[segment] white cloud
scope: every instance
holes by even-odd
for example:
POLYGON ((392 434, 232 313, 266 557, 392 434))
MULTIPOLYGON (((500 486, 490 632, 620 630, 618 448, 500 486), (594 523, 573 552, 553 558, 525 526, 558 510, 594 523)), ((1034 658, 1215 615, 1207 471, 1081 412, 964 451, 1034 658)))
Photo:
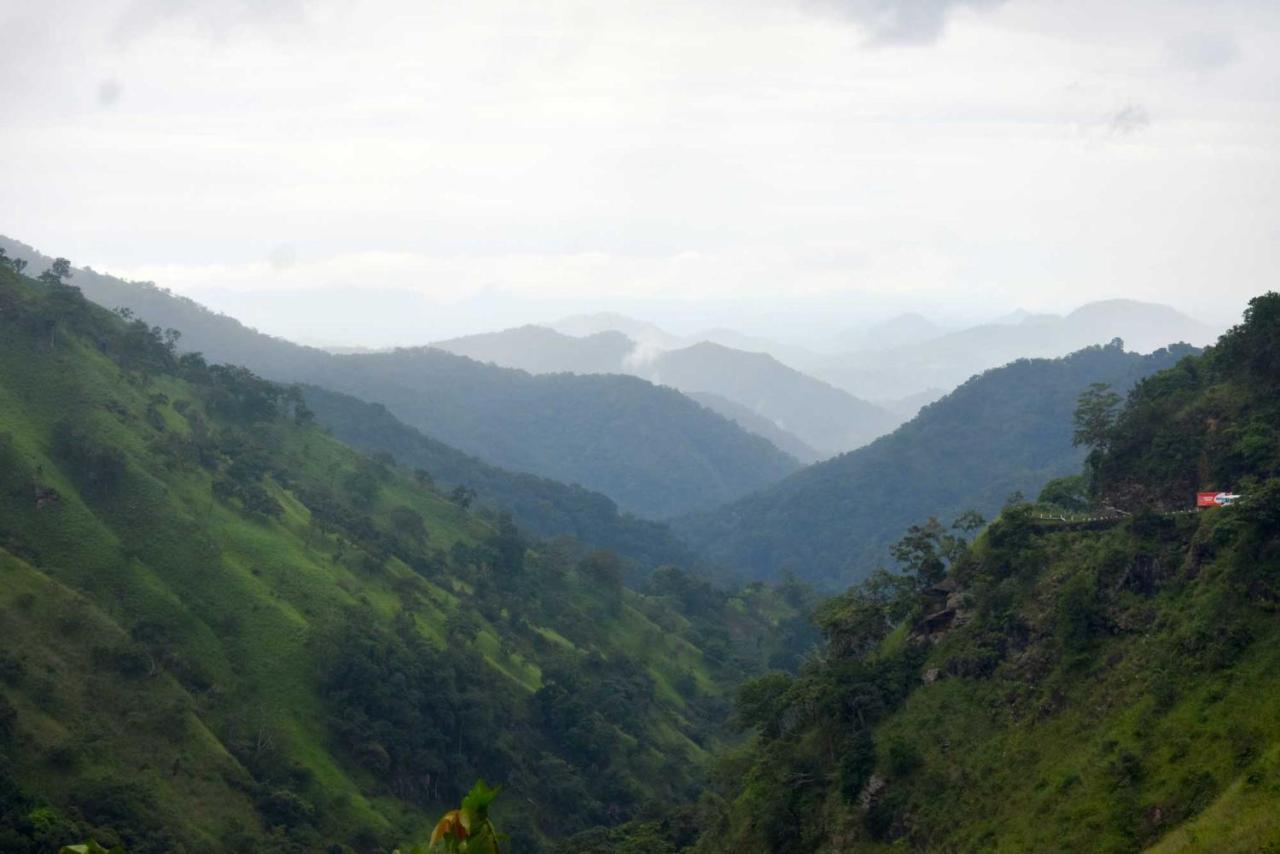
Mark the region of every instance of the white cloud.
MULTIPOLYGON (((679 322, 696 303, 777 316, 797 305, 854 313, 893 303, 935 311, 984 304, 1056 310, 1109 294, 1161 299, 1194 309, 1245 297, 1273 284, 1280 213, 1280 16, 1271 4, 1022 0, 962 3, 939 0, 658 0, 645 4, 485 0, 464 4, 314 2, 221 4, 148 0, 0 2, 0 24, 16 47, 0 57, 0 97, 7 109, 0 145, 0 231, 84 263, 151 279, 184 292, 229 295, 270 322, 257 293, 399 287, 441 306, 479 298, 578 310, 646 299, 679 322)), ((370 342, 399 319, 369 299, 370 342)), ((296 309, 325 322, 320 301, 296 309)))

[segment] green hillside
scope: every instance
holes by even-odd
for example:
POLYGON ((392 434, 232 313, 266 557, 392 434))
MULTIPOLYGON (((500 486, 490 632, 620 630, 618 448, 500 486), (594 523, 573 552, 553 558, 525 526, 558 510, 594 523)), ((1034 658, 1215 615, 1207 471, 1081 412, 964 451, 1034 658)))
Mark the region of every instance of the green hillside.
POLYGON ((1071 414, 1078 394, 1094 382, 1107 383, 1122 390, 1151 373, 1171 366, 1193 350, 1182 344, 1144 356, 1125 352, 1117 341, 1108 346, 1087 348, 1062 359, 1020 360, 978 376, 920 412, 913 420, 868 446, 809 467, 750 496, 716 510, 677 520, 673 525, 704 558, 737 572, 768 580, 787 570, 816 585, 836 589, 864 578, 878 566, 888 564, 890 544, 906 526, 930 516, 948 519, 970 508, 991 517, 1016 492, 1034 496, 1048 480, 1077 472, 1085 454, 1072 444, 1071 414))
POLYGON ((697 794, 707 754, 717 745, 729 685, 768 663, 794 663, 806 640, 796 617, 805 597, 754 588, 731 597, 670 568, 659 572, 645 596, 622 587, 620 561, 609 552, 526 541, 509 519, 476 516, 404 469, 360 455, 315 427, 300 393, 176 350, 172 335, 97 308, 54 276, 38 283, 0 265, 0 676, 0 851, 46 851, 89 836, 130 851, 379 851, 424 836, 430 820, 481 776, 505 789, 497 814, 517 850, 538 851, 544 842, 598 825, 611 825, 697 794))
POLYGON ((897 550, 904 576, 877 575, 823 606, 818 615, 825 649, 795 676, 775 674, 747 683, 737 696, 736 717, 755 734, 753 746, 722 758, 717 794, 674 814, 666 827, 640 822, 607 833, 610 845, 582 850, 624 850, 629 839, 657 838, 669 845, 692 824, 697 850, 746 852, 941 851, 1275 851, 1280 843, 1280 446, 1280 293, 1255 299, 1243 323, 1206 352, 1139 383, 1117 417, 1105 400, 1079 423, 1079 438, 1091 447, 1086 474, 1093 522, 1050 521, 1046 504, 1013 506, 970 545, 954 530, 933 522, 911 528, 897 550), (1236 488, 1244 497, 1234 506, 1187 513, 1198 487, 1236 488))
POLYGON ((687 547, 663 523, 641 519, 620 512, 616 504, 603 494, 534 475, 505 471, 435 440, 401 422, 383 406, 313 386, 303 389, 306 402, 320 424, 341 441, 369 454, 388 453, 403 466, 426 472, 439 487, 471 489, 481 503, 509 511, 519 526, 546 538, 564 535, 614 551, 631 560, 627 581, 634 583, 655 567, 666 563, 689 566, 696 561, 687 547))
MULTIPOLYGON (((501 468, 550 478, 605 494, 627 512, 650 518, 662 518, 709 508, 746 495, 795 471, 800 464, 768 442, 677 392, 634 377, 554 375, 537 376, 481 363, 427 346, 380 353, 337 355, 265 335, 150 283, 128 282, 89 270, 77 270, 76 281, 88 299, 110 309, 127 308, 150 323, 182 332, 181 351, 202 353, 208 360, 241 365, 275 382, 312 384, 386 406, 398 419, 429 436, 501 468)), ((18 242, 0 238, 0 248, 29 261, 31 273, 43 272, 53 260, 18 242)), ((572 503, 559 509, 572 515, 572 503)))

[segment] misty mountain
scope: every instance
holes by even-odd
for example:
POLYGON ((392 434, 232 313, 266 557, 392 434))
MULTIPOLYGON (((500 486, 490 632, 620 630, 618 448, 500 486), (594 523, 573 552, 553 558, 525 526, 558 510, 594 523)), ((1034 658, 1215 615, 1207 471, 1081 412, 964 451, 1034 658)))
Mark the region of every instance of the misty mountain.
POLYGON ((733 421, 747 431, 766 438, 778 448, 794 457, 802 463, 811 463, 823 458, 823 455, 794 435, 784 430, 773 422, 743 405, 710 392, 686 392, 688 396, 715 412, 733 421))
MULTIPOLYGON (((402 421, 436 439, 500 467, 579 485, 608 495, 625 511, 648 517, 662 517, 704 509, 735 499, 795 471, 799 463, 759 436, 755 436, 676 391, 630 376, 531 375, 523 371, 495 367, 431 347, 386 352, 338 355, 267 336, 152 284, 130 282, 82 269, 72 279, 88 298, 109 308, 125 307, 151 324, 180 330, 182 350, 203 352, 209 360, 243 365, 271 380, 311 384, 381 404, 402 421)), ((0 244, 12 255, 29 261, 32 271, 44 270, 52 260, 23 245, 4 239, 0 244)))
POLYGON ((632 367, 636 373, 654 382, 674 387, 688 393, 709 392, 736 402, 763 416, 823 454, 829 455, 856 448, 891 430, 901 420, 887 411, 787 366, 768 354, 746 352, 703 341, 687 348, 661 353, 632 367))
POLYGON ((1090 347, 1060 359, 1023 359, 975 377, 893 432, 866 447, 808 467, 785 480, 721 509, 675 521, 676 530, 709 560, 754 578, 771 579, 789 569, 805 580, 831 588, 842 587, 889 563, 888 547, 910 525, 935 516, 947 523, 967 508, 991 517, 1014 491, 1033 498, 1049 479, 1078 472, 1084 453, 1072 445, 1072 416, 1079 393, 1094 382, 1105 382, 1122 391, 1195 350, 1184 344, 1143 356, 1126 352, 1116 346, 1090 347))
POLYGON ((845 350, 883 349, 915 345, 945 335, 945 329, 919 313, 905 313, 874 324, 865 329, 850 330, 836 337, 833 343, 845 350))
POLYGON ((603 494, 539 476, 506 471, 427 436, 398 420, 385 406, 310 385, 304 389, 306 403, 322 426, 340 441, 366 453, 388 453, 404 467, 427 472, 438 488, 465 487, 475 491, 479 503, 510 512, 518 525, 542 537, 567 535, 594 546, 611 549, 634 561, 642 572, 662 564, 690 565, 695 562, 687 547, 662 523, 640 519, 620 512, 615 502, 603 494))
POLYGON ((1127 300, 1110 300, 1087 304, 1066 315, 1025 315, 1015 322, 994 322, 951 332, 921 343, 846 353, 805 367, 813 374, 857 396, 872 399, 899 397, 933 387, 950 389, 981 372, 1019 358, 1055 358, 1093 344, 1103 344, 1120 337, 1131 352, 1147 353, 1172 341, 1183 341, 1199 346, 1210 343, 1220 331, 1164 305, 1127 300))
MULTIPOLYGON (((740 419, 741 411, 730 417, 768 439, 782 442, 778 446, 792 454, 795 443, 776 434, 789 434, 822 457, 858 447, 895 427, 903 418, 785 365, 767 353, 745 351, 705 341, 675 350, 663 350, 654 345, 638 344, 616 329, 576 338, 544 327, 526 326, 438 342, 434 346, 482 361, 538 373, 571 371, 577 373, 629 373, 689 394, 710 394, 757 415, 757 419, 740 419), (772 426, 759 422, 765 418, 772 426)), ((612 314, 597 317, 602 323, 619 319, 612 314)), ((706 405, 719 411, 714 402, 706 405)))
POLYGON ((902 421, 907 421, 915 417, 923 407, 940 399, 947 394, 944 390, 932 387, 900 398, 873 401, 875 404, 892 413, 902 421))
POLYGON ((620 331, 610 330, 577 337, 566 335, 545 326, 526 325, 520 327, 494 332, 477 334, 436 342, 432 346, 459 355, 504 367, 517 368, 536 374, 547 373, 623 373, 623 363, 636 347, 635 342, 620 331))
POLYGON ((668 332, 655 324, 612 312, 600 312, 568 316, 547 326, 564 335, 580 338, 610 332, 620 332, 635 342, 664 349, 686 346, 692 341, 668 332))

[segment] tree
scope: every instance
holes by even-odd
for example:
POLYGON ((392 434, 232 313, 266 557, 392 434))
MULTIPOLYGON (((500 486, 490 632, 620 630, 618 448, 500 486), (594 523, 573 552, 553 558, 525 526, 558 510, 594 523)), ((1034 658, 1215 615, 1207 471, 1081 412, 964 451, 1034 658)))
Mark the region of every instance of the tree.
POLYGON ((1044 486, 1037 499, 1038 503, 1052 505, 1071 511, 1082 511, 1087 509, 1089 503, 1086 483, 1084 477, 1080 475, 1073 475, 1052 480, 1044 486))
POLYGON ((389 511, 389 519, 397 532, 415 542, 420 542, 428 538, 428 533, 422 516, 410 507, 404 506, 398 506, 389 511))
POLYGON ((1105 452, 1110 432, 1114 424, 1121 397, 1106 383, 1092 383, 1088 389, 1079 395, 1073 418, 1075 429, 1073 436, 1073 444, 1078 447, 1085 446, 1096 452, 1105 452))
POLYGON ((63 280, 71 278, 73 274, 71 268, 70 262, 65 258, 60 257, 55 259, 49 269, 39 275, 39 280, 48 284, 55 285, 59 285, 63 284, 63 280))
POLYGON ((457 485, 451 492, 449 496, 450 500, 461 508, 465 510, 470 506, 476 496, 475 491, 469 487, 462 485, 457 485))
POLYGON ((917 589, 923 589, 938 583, 947 575, 949 567, 961 558, 967 548, 968 540, 964 535, 979 529, 986 521, 976 511, 970 510, 962 513, 953 521, 950 530, 962 533, 951 533, 934 517, 924 523, 911 526, 904 537, 891 547, 891 554, 901 567, 904 574, 914 579, 917 589))

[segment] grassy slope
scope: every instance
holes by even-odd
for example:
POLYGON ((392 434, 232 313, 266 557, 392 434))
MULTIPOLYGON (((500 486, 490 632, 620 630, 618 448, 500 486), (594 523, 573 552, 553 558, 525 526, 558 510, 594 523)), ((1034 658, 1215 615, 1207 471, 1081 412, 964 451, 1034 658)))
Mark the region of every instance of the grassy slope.
MULTIPOLYGON (((1253 640, 1226 669, 1196 660, 1188 627, 1202 624, 1214 610, 1224 567, 1205 565, 1193 581, 1175 584, 1155 597, 1126 596, 1115 614, 1123 623, 1083 651, 1078 660, 1052 664, 1058 652, 1050 635, 1037 638, 1020 660, 1007 662, 994 680, 948 679, 919 687, 877 733, 878 744, 910 743, 920 751, 920 767, 888 785, 904 790, 914 837, 920 844, 963 850, 1132 850, 1159 842, 1162 850, 1184 850, 1211 842, 1214 850, 1256 851, 1276 838, 1276 806, 1280 801, 1280 628, 1271 616, 1251 618, 1253 640)), ((1054 609, 1064 584, 1079 572, 1097 572, 1131 547, 1127 530, 1102 534, 1055 534, 1047 537, 1051 561, 1022 610, 1034 634, 1053 631, 1054 609)), ((961 632, 939 645, 925 666, 946 669, 967 641, 961 632)), ((1188 549, 1201 520, 1184 521, 1175 539, 1188 549)))
MULTIPOLYGON (((71 809, 75 791, 96 777, 150 781, 155 794, 154 822, 194 847, 225 847, 233 836, 261 840, 270 835, 242 790, 249 771, 227 751, 230 743, 278 753, 322 816, 323 831, 337 837, 361 827, 384 839, 420 832, 430 816, 388 796, 369 775, 335 755, 316 675, 324 667, 314 640, 360 608, 367 618, 386 624, 412 599, 414 624, 427 641, 439 647, 451 615, 464 610, 477 627, 472 646, 506 681, 517 700, 540 687, 542 649, 511 635, 505 614, 488 618, 472 608, 467 581, 449 574, 426 580, 394 557, 373 575, 338 557, 339 540, 314 528, 296 490, 266 481, 285 512, 277 519, 250 516, 211 495, 211 474, 197 465, 174 466, 158 449, 166 437, 189 437, 192 427, 176 407, 182 402, 216 426, 219 417, 204 407, 198 390, 172 375, 129 376, 81 336, 59 331, 50 350, 34 338, 7 330, 0 337, 0 426, 11 465, 0 471, 0 623, 25 674, 18 685, 0 688, 18 710, 17 777, 41 797, 71 809), (55 425, 68 419, 127 459, 124 479, 109 498, 86 497, 81 479, 50 450, 55 425), (163 660, 150 662, 156 675, 120 675, 101 663, 138 647, 131 639, 162 637, 163 660), (32 480, 61 494, 58 505, 36 510, 32 480)), ((698 758, 703 752, 685 699, 670 686, 689 673, 706 696, 723 693, 723 674, 682 636, 688 626, 661 603, 621 590, 624 606, 615 614, 595 614, 589 627, 548 625, 541 629, 579 651, 631 657, 661 686, 648 715, 649 738, 640 751, 698 758)), ((278 421, 260 427, 262 438, 295 485, 332 485, 367 463, 356 453, 315 429, 278 421)), ((456 543, 474 545, 492 534, 488 524, 392 470, 368 512, 383 525, 389 507, 410 507, 424 518, 433 547, 447 553, 456 543)), ((36 300, 37 286, 0 270, 1 295, 25 304, 36 300)))

